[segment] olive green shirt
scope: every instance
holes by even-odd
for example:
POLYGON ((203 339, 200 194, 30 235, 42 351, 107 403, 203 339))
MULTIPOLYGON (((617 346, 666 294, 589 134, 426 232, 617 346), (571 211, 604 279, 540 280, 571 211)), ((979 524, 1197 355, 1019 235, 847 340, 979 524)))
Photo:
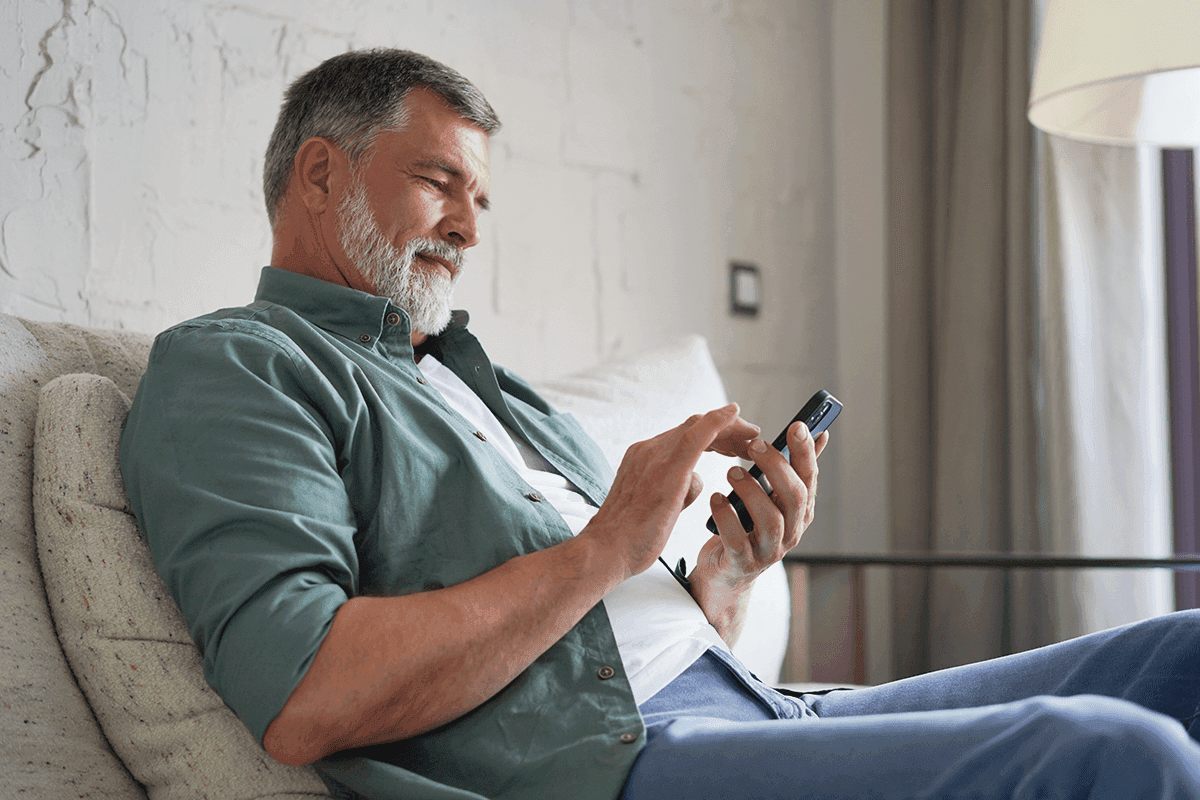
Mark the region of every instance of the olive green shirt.
MULTIPOLYGON (((462 583, 515 557, 560 543, 572 535, 564 521, 424 379, 414 361, 407 315, 384 298, 270 267, 264 268, 255 303, 184 322, 157 337, 122 439, 121 462, 133 509, 145 530, 157 567, 185 616, 202 654, 207 680, 259 740, 308 669, 340 605, 351 597, 404 595, 462 583)), ((603 605, 599 605, 497 695, 453 722, 411 739, 336 754, 316 766, 339 796, 375 798, 616 798, 646 736, 603 605)), ((612 478, 603 455, 570 415, 556 413, 522 379, 492 364, 458 312, 453 323, 429 344, 432 353, 474 390, 501 421, 523 438, 598 506, 612 478)))

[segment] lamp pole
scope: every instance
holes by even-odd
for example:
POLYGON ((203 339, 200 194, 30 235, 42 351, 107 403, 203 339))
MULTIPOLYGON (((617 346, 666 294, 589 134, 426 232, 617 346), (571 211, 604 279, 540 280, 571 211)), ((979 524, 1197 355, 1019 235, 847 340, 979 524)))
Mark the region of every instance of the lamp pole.
MULTIPOLYGON (((1194 150, 1169 148, 1162 151, 1164 230, 1164 257, 1166 273, 1166 314, 1170 411, 1170 437, 1174 552, 1178 554, 1200 553, 1200 492, 1197 485, 1200 475, 1200 326, 1197 319, 1197 258, 1194 150)), ((1176 609, 1200 607, 1200 575, 1178 572, 1174 575, 1176 609)))

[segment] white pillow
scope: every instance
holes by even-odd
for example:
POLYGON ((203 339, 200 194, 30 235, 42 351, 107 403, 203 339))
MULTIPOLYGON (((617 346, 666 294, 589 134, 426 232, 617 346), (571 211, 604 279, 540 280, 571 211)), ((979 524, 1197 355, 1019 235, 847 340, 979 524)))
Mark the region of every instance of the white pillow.
POLYGON ((206 682, 199 653, 174 602, 153 566, 150 553, 131 513, 118 464, 119 439, 130 403, 109 378, 80 374, 59 376, 42 390, 38 411, 34 457, 34 516, 40 565, 58 636, 71 667, 113 749, 153 800, 329 797, 327 789, 312 769, 284 766, 271 759, 206 682))
MULTIPOLYGON (((723 384, 703 336, 688 336, 642 352, 631 359, 609 362, 567 377, 533 382, 534 387, 555 409, 571 413, 597 442, 615 470, 629 444, 653 437, 695 414, 723 406, 728 402, 723 384)), ((786 573, 781 563, 767 570, 756 582, 744 631, 733 650, 754 673, 768 683, 777 683, 787 647, 791 608, 786 573)), ((726 472, 736 461, 714 453, 703 453, 696 470, 706 486, 698 499, 681 514, 678 525, 664 551, 664 559, 673 567, 682 555, 691 569, 701 546, 711 537, 704 525, 709 517, 708 497, 713 491, 729 492, 726 472)))

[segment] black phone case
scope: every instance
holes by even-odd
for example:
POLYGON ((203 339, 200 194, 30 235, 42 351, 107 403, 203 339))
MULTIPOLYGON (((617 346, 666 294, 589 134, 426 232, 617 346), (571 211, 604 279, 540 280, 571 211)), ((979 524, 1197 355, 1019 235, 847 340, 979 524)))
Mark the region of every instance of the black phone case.
MULTIPOLYGON (((777 450, 785 452, 787 431, 795 421, 804 421, 815 439, 830 426, 842 409, 842 403, 828 392, 822 390, 814 394, 799 412, 784 427, 771 445, 777 450)), ((737 514, 745 530, 749 532, 753 530, 753 521, 743 502, 736 492, 731 492, 727 497, 737 514)), ((759 467, 755 465, 749 469, 750 476, 759 482, 766 491, 770 491, 759 467)), ((715 521, 711 515, 706 524, 709 531, 719 535, 715 521)))

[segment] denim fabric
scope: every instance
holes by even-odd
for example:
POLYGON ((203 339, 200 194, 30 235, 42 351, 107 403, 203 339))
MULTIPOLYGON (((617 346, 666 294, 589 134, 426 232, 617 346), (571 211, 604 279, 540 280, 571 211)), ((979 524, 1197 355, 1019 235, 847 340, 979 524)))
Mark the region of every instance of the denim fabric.
POLYGON ((679 717, 700 718, 738 722, 754 722, 817 716, 806 705, 783 695, 762 683, 729 652, 718 648, 710 648, 683 673, 662 690, 639 706, 650 740, 679 717))
MULTIPOLYGON (((743 720, 744 712, 734 711, 723 719, 711 696, 701 695, 694 715, 688 697, 668 688, 646 704, 655 728, 627 783, 625 800, 685 798, 1114 798, 1200 798, 1200 746, 1194 740, 1200 692, 1200 611, 1179 613, 1012 656, 899 681, 885 686, 785 699, 814 713, 793 719, 743 720), (673 695, 674 714, 664 702, 673 695)), ((731 706, 744 709, 748 700, 763 706, 756 690, 731 706)))

